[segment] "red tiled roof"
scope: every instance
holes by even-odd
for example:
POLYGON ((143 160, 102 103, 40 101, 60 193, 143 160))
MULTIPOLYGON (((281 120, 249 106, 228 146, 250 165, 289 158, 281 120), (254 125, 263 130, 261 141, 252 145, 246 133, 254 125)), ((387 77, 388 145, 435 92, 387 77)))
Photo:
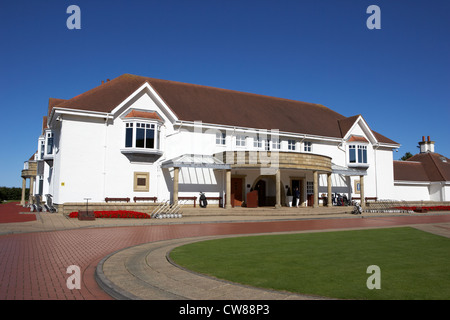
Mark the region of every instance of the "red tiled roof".
MULTIPOLYGON (((346 127, 351 126, 357 118, 353 117, 348 118, 322 105, 255 94, 184 83, 124 74, 95 88, 70 99, 57 104, 57 107, 104 112, 110 112, 146 82, 155 90, 180 120, 191 121, 201 121, 205 123, 262 129, 277 129, 281 131, 330 137, 342 138, 346 132, 342 133, 346 127)), ((374 132, 374 134, 380 142, 397 143, 379 134, 374 132)))
POLYGON ((350 142, 368 142, 368 141, 365 137, 352 135, 347 141, 350 142))
POLYGON ((44 132, 44 130, 48 128, 47 123, 47 118, 49 117, 45 116, 43 117, 42 130, 42 135, 44 132))
POLYGON ((394 180, 415 181, 450 181, 450 160, 444 156, 437 153, 427 152, 417 154, 405 161, 394 161, 394 180))
POLYGON ((394 180, 407 181, 430 181, 421 162, 405 161, 394 161, 394 180))
POLYGON ((130 111, 125 117, 126 118, 139 118, 150 119, 161 120, 161 119, 156 112, 141 111, 135 110, 130 111))

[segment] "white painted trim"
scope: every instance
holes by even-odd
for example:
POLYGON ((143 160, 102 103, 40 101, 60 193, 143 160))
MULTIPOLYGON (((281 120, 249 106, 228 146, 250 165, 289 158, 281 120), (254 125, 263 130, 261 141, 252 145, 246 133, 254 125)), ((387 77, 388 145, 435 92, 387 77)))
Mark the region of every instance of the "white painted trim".
POLYGON ((128 103, 136 96, 144 90, 148 90, 150 94, 151 98, 153 98, 157 100, 157 104, 161 105, 164 110, 169 114, 169 116, 173 122, 179 120, 177 116, 175 114, 159 95, 151 86, 148 82, 146 82, 129 96, 111 111, 112 115, 113 114, 117 113, 120 109, 128 103))

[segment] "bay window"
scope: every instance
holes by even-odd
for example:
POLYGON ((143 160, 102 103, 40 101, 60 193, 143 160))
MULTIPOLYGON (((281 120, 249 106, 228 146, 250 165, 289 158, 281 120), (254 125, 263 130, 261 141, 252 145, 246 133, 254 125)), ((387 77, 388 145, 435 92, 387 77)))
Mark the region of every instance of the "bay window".
POLYGON ((146 150, 148 151, 155 150, 159 150, 159 136, 158 131, 159 127, 157 123, 137 121, 125 122, 125 148, 146 150))

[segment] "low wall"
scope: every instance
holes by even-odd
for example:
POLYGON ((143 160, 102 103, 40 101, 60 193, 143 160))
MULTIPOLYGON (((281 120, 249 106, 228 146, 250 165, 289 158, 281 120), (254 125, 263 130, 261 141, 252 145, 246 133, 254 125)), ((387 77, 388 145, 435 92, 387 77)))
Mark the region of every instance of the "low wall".
POLYGON ((368 201, 366 202, 366 206, 376 206, 377 204, 384 203, 391 203, 400 206, 418 207, 435 206, 450 206, 450 201, 412 201, 392 200, 380 200, 378 201, 368 201))
MULTIPOLYGON (((368 212, 393 212, 392 208, 411 207, 415 207, 420 208, 425 207, 446 206, 450 206, 450 201, 408 201, 386 200, 380 200, 378 201, 367 201, 365 210, 368 212)), ((403 212, 402 209, 398 209, 403 212)))
MULTIPOLYGON (((128 202, 94 202, 88 204, 89 211, 114 211, 123 210, 141 212, 150 214, 154 211, 159 204, 152 202, 128 202)), ((66 203, 58 205, 58 212, 67 215, 72 212, 76 212, 80 210, 86 210, 86 202, 82 203, 66 203)))
MULTIPOLYGON (((155 203, 152 201, 150 202, 127 202, 96 202, 88 203, 88 207, 89 211, 114 211, 123 210, 140 212, 150 214, 162 203, 155 203)), ((86 202, 81 203, 66 203, 57 205, 58 211, 59 212, 66 215, 70 214, 72 212, 76 212, 80 210, 85 211, 86 209, 86 202)), ((194 206, 193 201, 181 201, 179 202, 182 207, 191 208, 194 206)), ((215 200, 208 201, 208 207, 219 207, 219 202, 215 200)), ((199 204, 197 200, 196 207, 199 208, 199 204)))

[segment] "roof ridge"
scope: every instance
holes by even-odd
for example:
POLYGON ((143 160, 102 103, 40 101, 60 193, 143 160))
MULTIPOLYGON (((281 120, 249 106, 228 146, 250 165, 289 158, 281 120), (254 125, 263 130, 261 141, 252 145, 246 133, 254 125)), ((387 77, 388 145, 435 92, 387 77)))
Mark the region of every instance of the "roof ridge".
POLYGON ((185 86, 192 87, 206 88, 211 90, 229 92, 236 93, 244 95, 254 96, 264 98, 268 98, 276 100, 299 103, 308 104, 312 106, 317 107, 328 109, 328 110, 340 115, 345 118, 346 117, 333 110, 321 104, 316 103, 297 100, 262 94, 243 91, 232 89, 222 88, 206 85, 189 83, 181 81, 168 80, 142 76, 130 74, 125 74, 122 76, 131 76, 133 77, 147 79, 146 81, 150 80, 149 84, 151 85, 151 81, 157 81, 169 83, 185 85, 185 86))

